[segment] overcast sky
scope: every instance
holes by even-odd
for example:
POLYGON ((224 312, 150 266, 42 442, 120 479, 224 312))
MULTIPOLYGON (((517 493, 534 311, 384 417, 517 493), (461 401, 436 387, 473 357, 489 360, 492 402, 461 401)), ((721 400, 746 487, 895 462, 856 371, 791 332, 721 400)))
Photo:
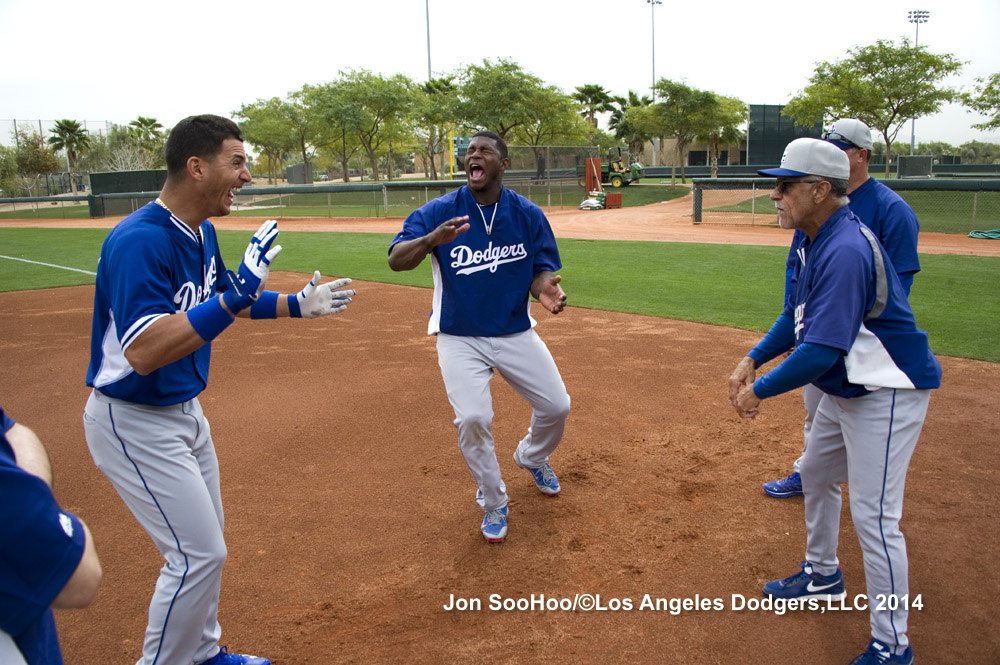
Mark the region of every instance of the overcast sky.
MULTIPOLYGON (((738 2, 734 0, 666 1, 654 6, 646 0, 500 0, 474 3, 455 0, 308 1, 304 0, 246 0, 222 3, 214 0, 174 0, 164 3, 123 0, 68 1, 0 0, 0 141, 9 144, 10 119, 41 124, 47 132, 55 118, 85 120, 89 129, 102 128, 105 122, 124 124, 140 115, 156 117, 167 129, 187 115, 207 112, 230 116, 244 103, 287 94, 305 85, 337 79, 338 71, 365 69, 386 75, 401 73, 422 82, 428 75, 427 4, 429 8, 431 70, 437 76, 485 59, 509 58, 544 81, 571 93, 576 86, 594 82, 621 96, 631 89, 647 95, 653 77, 655 32, 655 74, 756 104, 782 104, 805 87, 818 62, 843 59, 851 47, 915 36, 915 25, 908 22, 908 9, 930 10, 929 21, 919 27, 919 42, 935 53, 950 53, 969 64, 946 84, 970 89, 975 79, 1000 71, 1000 0, 841 0, 835 3, 738 2)), ((984 133, 969 127, 984 118, 953 104, 937 115, 916 121, 916 141, 945 141, 956 145, 969 140, 1000 140, 1000 132, 984 133)), ((909 141, 909 122, 896 140, 909 141)))

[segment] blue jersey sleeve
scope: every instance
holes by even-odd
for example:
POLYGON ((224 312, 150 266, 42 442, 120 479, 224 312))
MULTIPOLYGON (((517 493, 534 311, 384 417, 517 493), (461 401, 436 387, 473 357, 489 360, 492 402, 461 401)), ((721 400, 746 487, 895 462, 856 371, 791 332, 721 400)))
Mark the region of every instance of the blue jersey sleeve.
POLYGON ((5 438, 0 437, 0 533, 4 534, 0 542, 0 628, 11 635, 17 635, 41 618, 75 571, 83 555, 86 534, 76 516, 61 511, 47 485, 39 478, 20 469, 14 462, 13 452, 5 438))
POLYGON ((136 226, 127 230, 117 242, 114 249, 103 256, 105 273, 115 277, 108 280, 106 286, 115 322, 117 335, 123 349, 159 317, 175 312, 179 306, 174 301, 174 292, 172 288, 170 252, 172 248, 163 234, 152 228, 136 226))
POLYGON ((841 251, 818 258, 815 271, 811 271, 811 281, 801 321, 796 321, 797 331, 796 338, 798 343, 806 342, 830 346, 845 352, 849 351, 859 331, 864 316, 874 299, 874 276, 870 246, 845 247, 841 251))
POLYGON ((833 366, 841 355, 841 351, 828 346, 806 343, 798 346, 792 354, 776 368, 755 381, 753 389, 756 396, 761 399, 766 399, 803 386, 814 381, 833 366))
POLYGON ((767 333, 748 354, 753 359, 758 367, 792 348, 795 342, 794 323, 793 316, 784 310, 776 320, 767 333))
POLYGON ((554 235, 548 222, 543 213, 540 209, 536 208, 531 211, 531 219, 535 229, 533 241, 535 249, 533 271, 535 275, 544 271, 557 272, 562 266, 554 235))

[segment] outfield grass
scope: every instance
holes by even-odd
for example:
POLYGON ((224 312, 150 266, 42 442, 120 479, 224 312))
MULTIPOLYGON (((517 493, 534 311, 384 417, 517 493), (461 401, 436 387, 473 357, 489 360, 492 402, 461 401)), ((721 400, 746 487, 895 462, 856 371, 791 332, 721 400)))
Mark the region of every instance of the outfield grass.
MULTIPOLYGON (((984 230, 1000 228, 1000 192, 986 191, 982 192, 958 191, 905 190, 897 192, 913 209, 917 216, 921 231, 967 235, 972 230, 984 230)), ((769 197, 769 192, 752 197, 747 189, 747 198, 738 204, 706 208, 706 211, 751 213, 752 205, 757 211, 773 209, 773 203, 769 197)))
MULTIPOLYGON (((781 309, 786 248, 774 247, 561 239, 559 243, 565 269, 561 270, 571 306, 665 317, 759 331, 767 330, 781 309)), ((922 271, 916 276, 911 301, 919 326, 928 331, 934 351, 943 354, 1000 363, 1000 258, 921 254, 922 271)), ((432 285, 429 260, 413 271, 398 273, 390 271, 385 258, 392 234, 281 232, 283 251, 274 269, 309 273, 318 268, 326 277, 347 276, 361 280, 427 287, 432 285)), ((95 272, 99 250, 107 229, 40 229, 0 229, 0 254, 95 272)), ((0 292, 94 283, 94 276, 0 258, 0 292)), ((231 267, 238 264, 250 233, 242 231, 219 231, 223 257, 231 267)))

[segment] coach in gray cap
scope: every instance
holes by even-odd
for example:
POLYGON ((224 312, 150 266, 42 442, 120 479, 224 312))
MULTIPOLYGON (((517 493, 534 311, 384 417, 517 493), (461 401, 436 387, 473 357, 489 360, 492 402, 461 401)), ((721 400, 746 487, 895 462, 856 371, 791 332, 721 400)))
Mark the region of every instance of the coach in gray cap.
POLYGON ((764 399, 810 384, 823 391, 807 441, 801 469, 807 535, 806 554, 798 573, 765 584, 764 594, 779 599, 839 600, 847 596, 837 554, 841 507, 841 483, 849 482, 851 514, 863 553, 872 639, 851 664, 912 664, 914 655, 907 638, 908 610, 920 600, 909 595, 906 547, 899 526, 907 468, 925 418, 931 390, 940 386, 941 368, 928 346, 926 333, 917 328, 904 289, 879 241, 848 207, 849 158, 844 151, 829 142, 802 137, 787 145, 779 168, 760 170, 759 174, 778 178, 770 197, 775 203, 781 228, 801 230, 804 235, 787 287, 784 309, 767 334, 739 364, 729 379, 729 397, 740 416, 753 418, 764 399), (774 369, 754 381, 757 367, 791 350, 791 354, 774 369))
MULTIPOLYGON (((843 118, 837 120, 822 136, 827 141, 838 147, 847 155, 850 169, 847 188, 850 209, 875 235, 885 250, 908 297, 915 273, 921 270, 917 250, 919 225, 914 211, 896 192, 869 175, 869 163, 873 145, 869 127, 859 119, 843 118)), ((803 495, 800 475, 802 455, 793 463, 793 471, 787 477, 763 483, 763 491, 774 498, 798 497, 803 495)), ((804 386, 803 399, 806 415, 803 429, 804 439, 807 438, 822 392, 812 386, 804 386)), ((804 239, 804 235, 796 231, 789 249, 787 274, 791 273, 797 258, 796 254, 804 239)))

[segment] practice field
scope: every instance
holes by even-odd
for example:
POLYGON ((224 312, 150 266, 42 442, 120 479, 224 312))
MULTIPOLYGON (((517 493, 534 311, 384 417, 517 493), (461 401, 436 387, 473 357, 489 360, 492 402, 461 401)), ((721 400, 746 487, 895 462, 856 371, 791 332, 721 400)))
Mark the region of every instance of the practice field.
MULTIPOLYGON (((551 460, 564 489, 554 500, 542 496, 510 457, 530 418, 529 408, 500 378, 493 382, 497 452, 512 502, 508 541, 491 547, 482 541, 474 485, 459 453, 432 340, 424 334, 431 293, 426 289, 356 281, 358 295, 346 313, 320 320, 239 321, 214 343, 210 385, 201 397, 219 452, 228 548, 220 611, 224 642, 233 650, 268 656, 277 665, 349 663, 698 663, 761 662, 807 651, 816 664, 845 664, 868 644, 868 614, 853 607, 864 590, 861 556, 845 497, 840 554, 850 602, 825 610, 734 609, 759 601, 762 583, 795 573, 804 553, 803 500, 766 498, 759 483, 784 476, 800 449, 803 412, 800 391, 766 401, 757 420, 740 420, 727 401, 726 380, 736 363, 760 336, 757 332, 570 307, 556 318, 537 310, 539 329, 559 365, 574 404, 563 443, 551 460), (480 609, 446 611, 454 596, 480 609)), ((53 459, 56 497, 91 526, 106 574, 99 598, 90 609, 56 614, 67 664, 132 663, 139 657, 148 602, 162 559, 90 458, 82 430, 93 286, 1 293, 3 408, 39 434, 53 459)), ((923 607, 910 613, 910 638, 921 663, 999 661, 1000 573, 990 560, 1000 544, 996 525, 1000 424, 996 395, 1000 365, 943 356, 944 384, 932 397, 926 425, 909 470, 903 525, 910 556, 910 585, 923 607)), ((269 286, 286 292, 301 288, 308 275, 276 271, 269 286)))

